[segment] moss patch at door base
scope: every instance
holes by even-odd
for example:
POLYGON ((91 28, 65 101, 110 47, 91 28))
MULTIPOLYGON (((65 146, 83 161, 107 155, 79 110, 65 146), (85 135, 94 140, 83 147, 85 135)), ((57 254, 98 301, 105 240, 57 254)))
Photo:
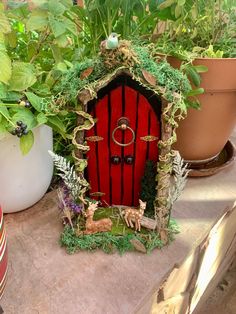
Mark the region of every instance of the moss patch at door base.
MULTIPOLYGON (((107 253, 113 253, 117 251, 121 255, 128 251, 132 251, 136 250, 145 253, 149 253, 156 248, 162 248, 164 245, 156 231, 152 231, 142 228, 140 232, 135 232, 133 229, 127 228, 122 219, 120 219, 115 208, 100 208, 96 216, 97 219, 109 216, 112 217, 113 225, 111 232, 98 233, 90 235, 77 235, 75 230, 74 230, 68 225, 65 226, 60 238, 61 245, 66 248, 67 252, 70 254, 84 250, 93 251, 100 249, 107 253)), ((176 221, 171 219, 169 226, 168 233, 170 242, 174 239, 174 235, 178 233, 179 229, 176 221)), ((83 223, 81 220, 81 226, 83 223)))

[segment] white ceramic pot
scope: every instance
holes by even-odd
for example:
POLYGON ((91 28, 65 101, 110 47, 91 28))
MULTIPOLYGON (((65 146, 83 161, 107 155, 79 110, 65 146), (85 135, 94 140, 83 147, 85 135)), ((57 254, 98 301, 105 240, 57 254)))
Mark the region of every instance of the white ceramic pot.
POLYGON ((23 156, 20 150, 19 139, 15 136, 9 134, 9 135, 0 140, 0 203, 4 213, 10 213, 19 211, 27 208, 39 201, 46 192, 50 184, 53 172, 53 162, 51 157, 48 153, 48 150, 53 150, 53 138, 52 129, 45 125, 41 125, 33 130, 34 136, 34 145, 27 155, 23 156))

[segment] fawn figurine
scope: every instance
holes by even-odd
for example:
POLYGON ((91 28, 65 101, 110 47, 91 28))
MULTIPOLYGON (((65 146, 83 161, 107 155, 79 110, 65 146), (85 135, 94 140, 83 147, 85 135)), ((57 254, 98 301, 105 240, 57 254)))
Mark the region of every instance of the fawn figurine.
POLYGON ((105 218, 95 221, 93 220, 94 212, 97 210, 98 202, 94 203, 89 202, 89 206, 87 210, 85 215, 86 217, 86 223, 85 225, 86 229, 84 233, 84 234, 89 235, 87 234, 92 234, 100 232, 106 232, 111 231, 112 226, 112 222, 111 219, 107 218, 105 218))
POLYGON ((132 228, 134 227, 133 222, 134 220, 135 225, 135 229, 136 231, 140 231, 141 230, 141 226, 140 222, 146 208, 146 203, 139 199, 139 209, 131 208, 130 207, 126 208, 125 208, 123 212, 125 221, 127 225, 127 226, 132 228))

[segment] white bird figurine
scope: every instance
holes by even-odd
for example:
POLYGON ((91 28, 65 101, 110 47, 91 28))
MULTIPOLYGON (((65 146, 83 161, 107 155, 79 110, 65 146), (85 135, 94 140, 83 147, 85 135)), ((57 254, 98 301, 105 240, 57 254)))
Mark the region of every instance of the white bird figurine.
POLYGON ((103 41, 102 40, 101 46, 105 48, 106 49, 110 50, 115 49, 117 48, 119 44, 119 40, 118 39, 119 35, 116 33, 111 33, 107 39, 103 41))

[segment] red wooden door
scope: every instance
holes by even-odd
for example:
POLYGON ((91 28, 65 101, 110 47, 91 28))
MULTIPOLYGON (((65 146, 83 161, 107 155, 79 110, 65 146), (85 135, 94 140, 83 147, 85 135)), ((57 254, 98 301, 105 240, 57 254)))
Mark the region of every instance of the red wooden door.
POLYGON ((160 124, 157 112, 160 111, 160 104, 153 94, 151 98, 152 105, 143 93, 137 90, 130 80, 125 79, 125 83, 112 84, 105 89, 105 93, 94 104, 90 106, 90 113, 97 121, 93 129, 86 132, 86 137, 90 150, 87 155, 88 161, 87 175, 91 186, 90 196, 98 199, 110 205, 115 204, 119 204, 137 206, 140 193, 141 179, 144 173, 145 164, 147 160, 152 160, 156 162, 158 159, 158 149, 157 142, 160 137, 160 124), (129 121, 129 127, 125 131, 117 127, 117 122, 122 117, 126 117, 129 121), (145 136, 152 136, 152 141, 146 141, 145 136), (127 144, 133 142, 125 147, 118 144, 127 144))

